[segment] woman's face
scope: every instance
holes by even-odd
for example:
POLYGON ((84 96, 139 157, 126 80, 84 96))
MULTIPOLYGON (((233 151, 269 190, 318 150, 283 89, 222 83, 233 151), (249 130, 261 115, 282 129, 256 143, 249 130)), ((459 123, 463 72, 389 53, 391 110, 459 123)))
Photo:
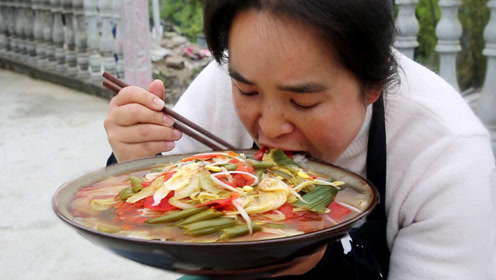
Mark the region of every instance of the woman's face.
POLYGON ((240 14, 234 19, 229 35, 229 71, 232 78, 234 103, 239 117, 254 139, 259 145, 286 150, 307 152, 312 156, 332 163, 340 156, 356 136, 362 125, 365 117, 366 105, 375 101, 380 93, 376 91, 363 95, 358 81, 353 74, 341 66, 333 57, 333 50, 328 48, 315 30, 297 21, 273 16, 269 13, 252 10, 240 14))

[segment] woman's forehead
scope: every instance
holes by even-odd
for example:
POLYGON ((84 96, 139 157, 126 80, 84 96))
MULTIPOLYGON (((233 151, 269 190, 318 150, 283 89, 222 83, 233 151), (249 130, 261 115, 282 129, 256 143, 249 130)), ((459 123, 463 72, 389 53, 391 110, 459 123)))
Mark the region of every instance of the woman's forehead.
POLYGON ((293 80, 308 76, 315 76, 321 73, 331 74, 342 67, 333 58, 333 49, 328 47, 314 29, 302 23, 275 16, 269 13, 252 10, 240 13, 234 20, 230 30, 228 47, 229 53, 229 68, 242 75, 247 80, 252 81, 251 73, 260 73, 264 70, 271 70, 270 78, 285 80, 293 80))

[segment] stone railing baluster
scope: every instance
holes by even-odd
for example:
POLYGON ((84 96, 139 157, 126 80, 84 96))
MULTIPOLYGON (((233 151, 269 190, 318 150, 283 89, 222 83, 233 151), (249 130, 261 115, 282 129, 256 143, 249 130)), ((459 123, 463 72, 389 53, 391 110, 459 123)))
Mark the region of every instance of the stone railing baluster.
POLYGON ((121 80, 125 80, 125 76, 124 72, 125 62, 123 54, 123 44, 122 40, 124 36, 123 32, 122 15, 122 4, 118 1, 113 1, 112 11, 114 24, 115 24, 114 52, 117 58, 116 74, 121 80))
POLYGON ((21 51, 21 22, 19 21, 20 17, 19 15, 20 11, 19 4, 20 3, 12 2, 11 7, 11 12, 9 13, 10 19, 8 20, 12 23, 10 39, 11 54, 11 58, 14 60, 19 60, 20 55, 21 51))
POLYGON ((476 107, 477 114, 486 127, 490 130, 493 150, 494 154, 496 158, 496 78, 495 80, 496 74, 496 0, 491 0, 486 4, 490 9, 491 13, 490 19, 484 31, 485 46, 483 53, 487 58, 487 67, 484 84, 476 107))
POLYGON ((31 65, 35 64, 36 60, 36 56, 34 36, 34 19, 33 0, 25 0, 25 23, 24 30, 26 49, 27 54, 27 58, 26 62, 31 65))
POLYGON ((5 2, 4 0, 0 0, 0 57, 5 57, 6 53, 7 41, 7 27, 5 9, 5 2))
POLYGON ((64 46, 64 29, 62 15, 62 5, 61 0, 50 0, 51 7, 51 11, 53 16, 52 35, 52 40, 54 48, 55 70, 60 73, 66 73, 65 56, 66 56, 64 46))
POLYGON ((148 88, 152 78, 152 70, 150 50, 149 11, 149 4, 147 0, 122 0, 123 13, 124 33, 131 40, 123 40, 123 48, 124 56, 126 61, 125 70, 126 81, 130 84, 142 87, 143 88, 148 88))
POLYGON ((395 42, 395 47, 401 52, 409 58, 414 59, 414 52, 415 48, 419 45, 417 39, 417 35, 419 31, 419 26, 418 21, 415 14, 415 10, 418 0, 396 0, 396 4, 398 12, 397 16, 397 20, 398 35, 395 42))
POLYGON ((77 77, 83 80, 90 79, 89 66, 89 55, 87 49, 87 39, 86 22, 84 6, 84 0, 73 0, 73 7, 75 23, 76 33, 75 39, 76 39, 77 58, 77 62, 78 70, 77 77))
POLYGON ((72 0, 62 0, 62 11, 65 21, 64 39, 64 43, 66 48, 65 52, 66 72, 67 76, 76 76, 77 72, 77 61, 75 41, 75 31, 73 9, 72 0))
POLYGON ((98 28, 98 21, 97 17, 98 13, 98 4, 97 0, 84 0, 84 4, 85 14, 87 22, 87 33, 88 49, 90 54, 89 59, 89 63, 90 77, 92 82, 99 83, 102 79, 101 75, 102 71, 102 67, 101 58, 99 51, 100 36, 98 28))
POLYGON ((112 0, 99 0, 98 6, 102 23, 101 30, 100 49, 103 59, 103 65, 105 70, 114 75, 116 75, 116 61, 114 57, 114 38, 112 32, 112 0))
POLYGON ((14 59, 14 50, 16 47, 15 21, 15 14, 16 10, 14 5, 15 5, 13 1, 8 1, 7 4, 7 14, 8 34, 8 38, 7 43, 8 41, 7 52, 7 57, 14 59))
POLYGON ((18 5, 18 12, 16 20, 16 33, 17 31, 19 37, 18 42, 19 53, 18 60, 24 62, 28 61, 27 60, 27 40, 25 32, 26 21, 26 15, 25 11, 26 9, 26 5, 25 0, 21 0, 17 5, 18 5))
POLYGON ((41 67, 47 62, 44 38, 43 30, 44 26, 44 11, 42 7, 42 0, 33 0, 33 7, 35 14, 35 20, 34 24, 33 33, 35 43, 36 61, 36 66, 41 67))
POLYGON ((43 35, 46 58, 47 61, 41 66, 45 68, 51 70, 55 70, 56 66, 55 53, 55 46, 53 42, 53 30, 52 32, 53 26, 53 15, 51 9, 52 9, 51 0, 42 0, 42 5, 44 13, 43 35))
POLYGON ((458 10, 462 3, 462 0, 440 0, 438 4, 441 9, 441 17, 436 27, 436 35, 438 39, 438 43, 436 49, 440 56, 440 70, 439 74, 451 85, 457 90, 459 90, 456 73, 456 59, 457 53, 461 51, 460 39, 462 35, 462 28, 458 18, 458 10))

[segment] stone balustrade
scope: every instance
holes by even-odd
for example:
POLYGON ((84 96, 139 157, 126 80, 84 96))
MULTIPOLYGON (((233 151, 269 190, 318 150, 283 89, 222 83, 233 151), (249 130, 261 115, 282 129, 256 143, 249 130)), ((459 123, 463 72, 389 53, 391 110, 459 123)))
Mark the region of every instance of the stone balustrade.
POLYGON ((10 64, 15 63, 17 68, 24 66, 68 78, 99 86, 102 84, 102 75, 104 71, 110 72, 129 83, 145 87, 151 82, 151 66, 150 53, 144 50, 149 49, 149 21, 148 0, 121 1, 117 0, 20 0, 14 1, 0 0, 0 60, 10 64), (127 38, 139 38, 139 44, 134 40, 123 41, 123 32, 127 33, 127 38), (127 20, 122 20, 122 14, 127 14, 127 20), (126 78, 124 73, 131 73, 126 78), (126 51, 126 59, 123 58, 126 51))
MULTIPOLYGON (((130 84, 146 87, 151 81, 151 75, 149 11, 149 4, 147 0, 18 0, 14 1, 0 0, 0 63, 14 64, 21 67, 37 70, 41 73, 51 73, 71 82, 80 82, 101 88, 102 71, 108 71, 116 75, 130 84)), ((438 5, 441 11, 441 17, 436 27, 437 44, 435 49, 440 55, 439 75, 458 90, 456 62, 457 55, 462 49, 460 42, 462 30, 458 17, 458 10, 462 4, 462 0, 439 0, 438 5)), ((487 68, 485 81, 474 109, 484 124, 492 131, 493 147, 496 153, 496 0, 488 0, 487 5, 491 12, 490 20, 485 29, 484 35, 485 45, 483 55, 487 57, 487 68)), ((414 11, 420 0, 395 0, 397 9, 397 24, 399 32, 395 47, 410 58, 414 58, 414 51, 418 44, 419 25, 414 11)), ((158 8, 158 0, 154 0, 153 7, 158 8)))

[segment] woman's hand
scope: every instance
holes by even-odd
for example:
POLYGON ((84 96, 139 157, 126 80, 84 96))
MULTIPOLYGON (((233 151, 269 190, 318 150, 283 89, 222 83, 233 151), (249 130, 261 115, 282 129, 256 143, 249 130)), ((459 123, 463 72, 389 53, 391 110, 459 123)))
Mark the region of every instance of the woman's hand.
POLYGON ((161 80, 156 80, 151 83, 148 91, 138 87, 132 86, 124 88, 110 101, 108 114, 104 122, 104 126, 106 131, 109 143, 118 162, 127 161, 154 155, 161 152, 172 150, 175 145, 174 141, 180 140, 182 133, 172 127, 174 120, 169 116, 165 114, 161 111, 165 105, 164 101, 165 89, 161 80))

